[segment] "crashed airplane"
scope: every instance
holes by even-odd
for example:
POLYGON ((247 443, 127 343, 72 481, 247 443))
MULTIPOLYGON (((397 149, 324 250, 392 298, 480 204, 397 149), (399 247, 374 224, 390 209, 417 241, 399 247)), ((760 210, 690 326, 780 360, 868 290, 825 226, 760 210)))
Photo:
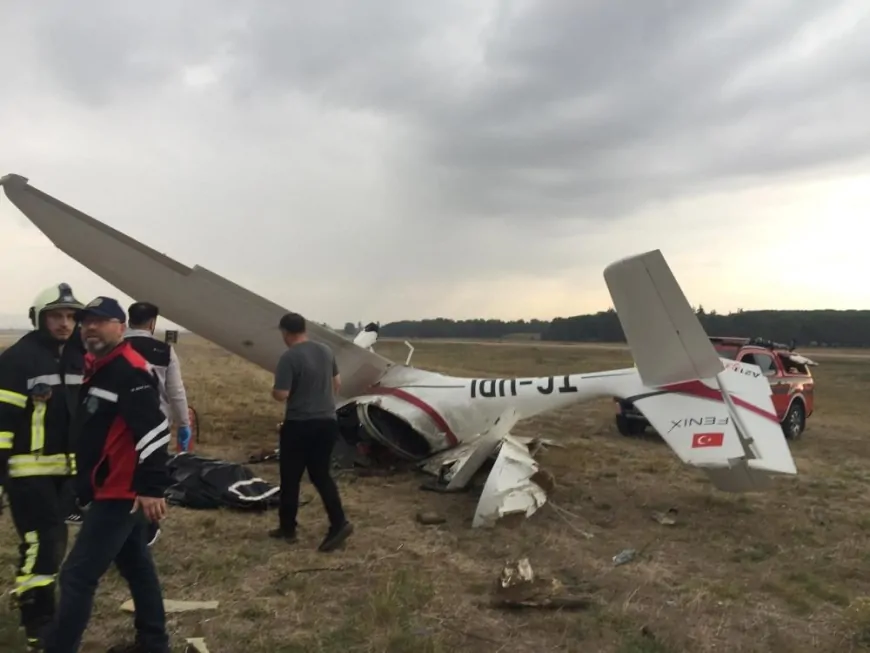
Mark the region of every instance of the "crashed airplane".
MULTIPOLYGON (((659 249, 610 263, 603 275, 635 362, 635 367, 590 373, 528 378, 468 378, 435 373, 404 363, 394 362, 373 351, 378 329, 370 327, 352 341, 325 327, 309 322, 309 337, 333 348, 343 381, 337 408, 344 438, 352 446, 365 445, 388 452, 435 475, 446 492, 464 489, 485 462, 495 458, 479 499, 472 526, 489 526, 508 514, 531 515, 546 502, 549 481, 529 451, 527 441, 510 434, 516 422, 593 397, 631 400, 684 463, 703 470, 716 488, 729 493, 766 490, 773 476, 798 473, 773 405, 770 386, 757 366, 719 358, 659 249)), ((56 247, 127 295, 155 302, 168 319, 271 372, 285 347, 275 328, 286 309, 202 267, 186 267, 30 185, 26 178, 13 174, 0 178, 7 197, 56 247)))

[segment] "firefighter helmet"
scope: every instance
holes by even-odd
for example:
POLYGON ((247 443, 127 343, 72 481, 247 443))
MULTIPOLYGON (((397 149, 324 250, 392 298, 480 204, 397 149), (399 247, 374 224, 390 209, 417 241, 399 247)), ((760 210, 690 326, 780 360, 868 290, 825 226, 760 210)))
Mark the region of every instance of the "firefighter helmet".
POLYGON ((65 308, 77 310, 83 308, 84 305, 76 299, 70 286, 65 283, 60 283, 45 289, 38 294, 29 310, 29 317, 31 322, 34 327, 38 328, 41 314, 45 311, 54 309, 65 308))

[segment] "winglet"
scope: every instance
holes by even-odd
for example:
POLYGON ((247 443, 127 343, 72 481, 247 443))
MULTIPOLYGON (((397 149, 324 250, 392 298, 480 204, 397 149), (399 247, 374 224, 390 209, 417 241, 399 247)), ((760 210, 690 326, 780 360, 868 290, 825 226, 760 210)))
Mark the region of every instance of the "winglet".
POLYGON ((0 186, 4 186, 8 183, 10 185, 14 183, 21 184, 27 184, 30 180, 24 176, 13 173, 10 173, 0 177, 0 186))

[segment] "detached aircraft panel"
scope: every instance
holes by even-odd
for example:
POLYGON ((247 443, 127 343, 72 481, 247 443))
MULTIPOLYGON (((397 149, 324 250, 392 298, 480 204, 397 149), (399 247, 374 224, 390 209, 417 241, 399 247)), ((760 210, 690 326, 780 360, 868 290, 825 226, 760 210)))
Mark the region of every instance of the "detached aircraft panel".
MULTIPOLYGON (((7 175, 0 180, 10 201, 63 252, 126 294, 136 299, 155 302, 166 318, 272 373, 286 347, 279 336, 278 323, 286 309, 202 267, 189 268, 35 188, 19 175, 7 175)), ((335 354, 342 378, 342 397, 349 397, 361 393, 380 378, 393 363, 376 353, 362 348, 330 329, 308 322, 309 337, 330 347, 335 354)))

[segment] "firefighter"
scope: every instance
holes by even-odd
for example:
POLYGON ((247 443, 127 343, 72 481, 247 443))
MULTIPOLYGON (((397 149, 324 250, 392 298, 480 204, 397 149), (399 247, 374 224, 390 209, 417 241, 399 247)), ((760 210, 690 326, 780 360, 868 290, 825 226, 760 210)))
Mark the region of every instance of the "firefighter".
POLYGON ((36 650, 43 629, 52 619, 55 609, 55 579, 66 550, 68 533, 66 519, 74 507, 73 477, 75 472, 75 459, 69 433, 72 412, 77 403, 84 367, 84 349, 75 320, 75 312, 83 307, 67 283, 59 283, 39 293, 28 313, 34 329, 0 354, 0 493, 5 493, 13 521, 20 538, 18 566, 12 596, 28 640, 29 650, 36 650))

